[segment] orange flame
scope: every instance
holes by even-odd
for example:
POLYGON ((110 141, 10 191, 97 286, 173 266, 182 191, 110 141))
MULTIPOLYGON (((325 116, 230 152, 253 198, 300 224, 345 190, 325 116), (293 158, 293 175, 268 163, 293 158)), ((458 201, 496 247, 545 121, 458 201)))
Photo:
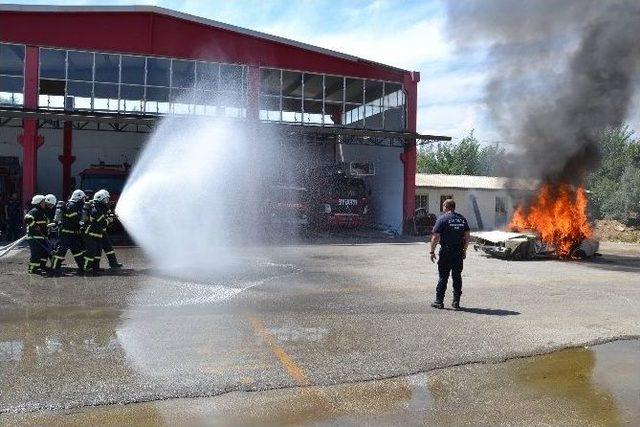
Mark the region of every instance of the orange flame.
POLYGON ((509 226, 512 230, 520 232, 527 231, 537 232, 544 243, 551 245, 555 248, 557 254, 561 259, 569 256, 572 249, 583 240, 592 236, 593 232, 589 224, 587 214, 587 207, 588 203, 585 191, 582 187, 576 188, 568 184, 561 183, 556 186, 546 184, 540 188, 533 203, 527 208, 518 206, 509 226))

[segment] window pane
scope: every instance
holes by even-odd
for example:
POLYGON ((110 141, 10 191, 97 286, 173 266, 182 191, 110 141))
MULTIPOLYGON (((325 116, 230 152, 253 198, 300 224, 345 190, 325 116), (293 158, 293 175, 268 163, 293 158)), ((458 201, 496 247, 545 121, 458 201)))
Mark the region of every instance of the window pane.
POLYGON ((260 99, 260 119, 268 121, 281 121, 280 100, 279 96, 262 96, 260 99))
POLYGON ((218 64, 201 62, 198 62, 196 66, 196 83, 198 88, 210 90, 217 90, 217 85, 219 68, 218 64))
POLYGON ((321 100, 323 96, 323 75, 304 73, 304 99, 316 99, 321 100))
POLYGON ((140 86, 133 86, 121 85, 120 90, 120 98, 130 100, 142 100, 144 96, 144 87, 140 86))
POLYGON ((118 99, 118 85, 110 84, 106 84, 96 83, 94 90, 94 96, 97 98, 107 98, 118 99))
POLYGON ((173 60, 172 65, 172 79, 171 83, 172 87, 184 88, 193 86, 194 81, 195 77, 195 63, 191 61, 185 61, 173 60))
POLYGON ((352 79, 346 78, 345 97, 346 102, 362 104, 363 100, 363 85, 364 81, 359 79, 352 79))
POLYGON ((169 102, 169 89, 165 88, 160 88, 148 87, 146 93, 146 100, 148 101, 169 102))
POLYGON ((92 87, 92 83, 78 82, 68 82, 67 89, 67 109, 91 109, 92 87))
POLYGON ((92 83, 76 82, 69 82, 67 86, 67 92, 68 96, 73 96, 86 97, 91 98, 92 94, 92 83))
POLYGON ((304 123, 315 124, 321 124, 323 116, 323 105, 322 101, 314 100, 310 100, 304 99, 304 115, 303 119, 304 123))
POLYGON ((0 76, 0 92, 19 93, 23 92, 23 77, 16 77, 0 76))
POLYGON ((220 85, 219 90, 223 91, 242 92, 243 86, 243 72, 241 66, 229 65, 220 65, 220 85))
POLYGON ((144 84, 145 68, 145 61, 144 57, 122 56, 121 73, 122 73, 121 80, 122 83, 139 84, 144 84))
POLYGON ((66 52, 62 50, 44 49, 40 49, 40 78, 65 79, 65 62, 66 52))
POLYGON ((331 101, 342 103, 343 99, 343 86, 344 82, 342 77, 330 76, 325 76, 325 96, 326 100, 331 101))
POLYGON ((365 86, 366 90, 365 101, 367 104, 382 105, 383 87, 383 82, 367 80, 365 86))
POLYGON ((280 95, 281 91, 281 71, 274 69, 261 69, 261 83, 260 90, 262 94, 273 95, 280 95))
POLYGON ((302 97, 302 73, 295 72, 283 71, 283 87, 282 92, 283 96, 302 97))
POLYGON ((400 99, 401 97, 402 85, 393 83, 385 83, 385 95, 383 103, 388 106, 396 106, 401 105, 400 99))
POLYGON ((0 74, 5 74, 17 76, 21 76, 23 74, 24 52, 24 46, 18 45, 0 44, 0 74))
POLYGON ((115 55, 96 53, 95 56, 95 80, 102 82, 110 82, 117 83, 119 80, 119 55, 115 55))
POLYGON ((343 116, 342 103, 337 103, 325 102, 325 112, 324 125, 338 125, 342 124, 343 116))
POLYGON ((146 85, 162 86, 169 87, 170 77, 169 73, 170 69, 170 60, 166 59, 152 58, 147 58, 147 78, 146 85))
POLYGON ((282 98, 283 108, 283 115, 282 120, 289 122, 295 122, 302 123, 302 100, 297 98, 282 98))
POLYGON ((402 85, 394 83, 385 83, 385 95, 383 100, 384 118, 384 127, 386 130, 401 131, 405 129, 405 111, 404 92, 402 89, 402 85))
POLYGON ((66 82, 63 80, 55 80, 41 79, 39 83, 39 90, 40 94, 57 95, 64 96, 65 94, 66 82))
POLYGON ((68 51, 68 79, 73 80, 82 80, 89 81, 93 80, 93 53, 68 51))

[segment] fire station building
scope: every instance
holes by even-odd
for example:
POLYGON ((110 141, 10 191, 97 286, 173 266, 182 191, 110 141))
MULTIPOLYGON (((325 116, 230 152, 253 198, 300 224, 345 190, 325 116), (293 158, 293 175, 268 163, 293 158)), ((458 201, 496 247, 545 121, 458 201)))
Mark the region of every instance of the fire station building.
MULTIPOLYGON (((80 173, 96 164, 133 164, 156 122, 166 115, 209 115, 253 122, 258 126, 276 127, 292 151, 315 149, 315 162, 335 162, 338 151, 343 161, 373 162, 376 174, 366 178, 377 223, 399 231, 413 215, 415 204, 416 144, 449 138, 416 134, 416 120, 418 73, 285 39, 158 7, 77 7, 0 5, 0 159, 16 159, 22 172, 14 184, 25 202, 36 192, 66 196, 72 191, 80 173)), ((0 192, 10 192, 11 179, 4 179, 0 192)))

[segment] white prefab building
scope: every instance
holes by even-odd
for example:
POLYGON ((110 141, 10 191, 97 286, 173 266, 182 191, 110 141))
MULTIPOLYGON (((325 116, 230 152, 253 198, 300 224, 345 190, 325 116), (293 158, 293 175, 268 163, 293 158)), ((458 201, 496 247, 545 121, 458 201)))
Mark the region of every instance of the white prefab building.
POLYGON ((416 208, 425 208, 428 212, 438 215, 442 214, 442 204, 445 199, 452 198, 456 203, 456 210, 467 218, 471 228, 475 230, 502 228, 508 223, 519 201, 535 189, 536 183, 532 181, 499 177, 460 175, 426 174, 417 173, 416 178, 416 193, 415 200, 416 208))

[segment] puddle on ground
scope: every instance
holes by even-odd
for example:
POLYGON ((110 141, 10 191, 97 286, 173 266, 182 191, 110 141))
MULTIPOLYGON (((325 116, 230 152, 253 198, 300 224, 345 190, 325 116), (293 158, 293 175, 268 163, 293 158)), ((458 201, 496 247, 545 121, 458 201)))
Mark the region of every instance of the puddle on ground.
POLYGON ((42 412, 11 416, 4 421, 37 425, 186 425, 278 425, 283 424, 346 425, 465 425, 640 425, 640 339, 565 350, 541 356, 513 360, 496 364, 476 364, 443 369, 408 377, 333 386, 289 389, 260 392, 236 392, 212 398, 178 399, 147 403, 86 408, 67 412, 42 412))

